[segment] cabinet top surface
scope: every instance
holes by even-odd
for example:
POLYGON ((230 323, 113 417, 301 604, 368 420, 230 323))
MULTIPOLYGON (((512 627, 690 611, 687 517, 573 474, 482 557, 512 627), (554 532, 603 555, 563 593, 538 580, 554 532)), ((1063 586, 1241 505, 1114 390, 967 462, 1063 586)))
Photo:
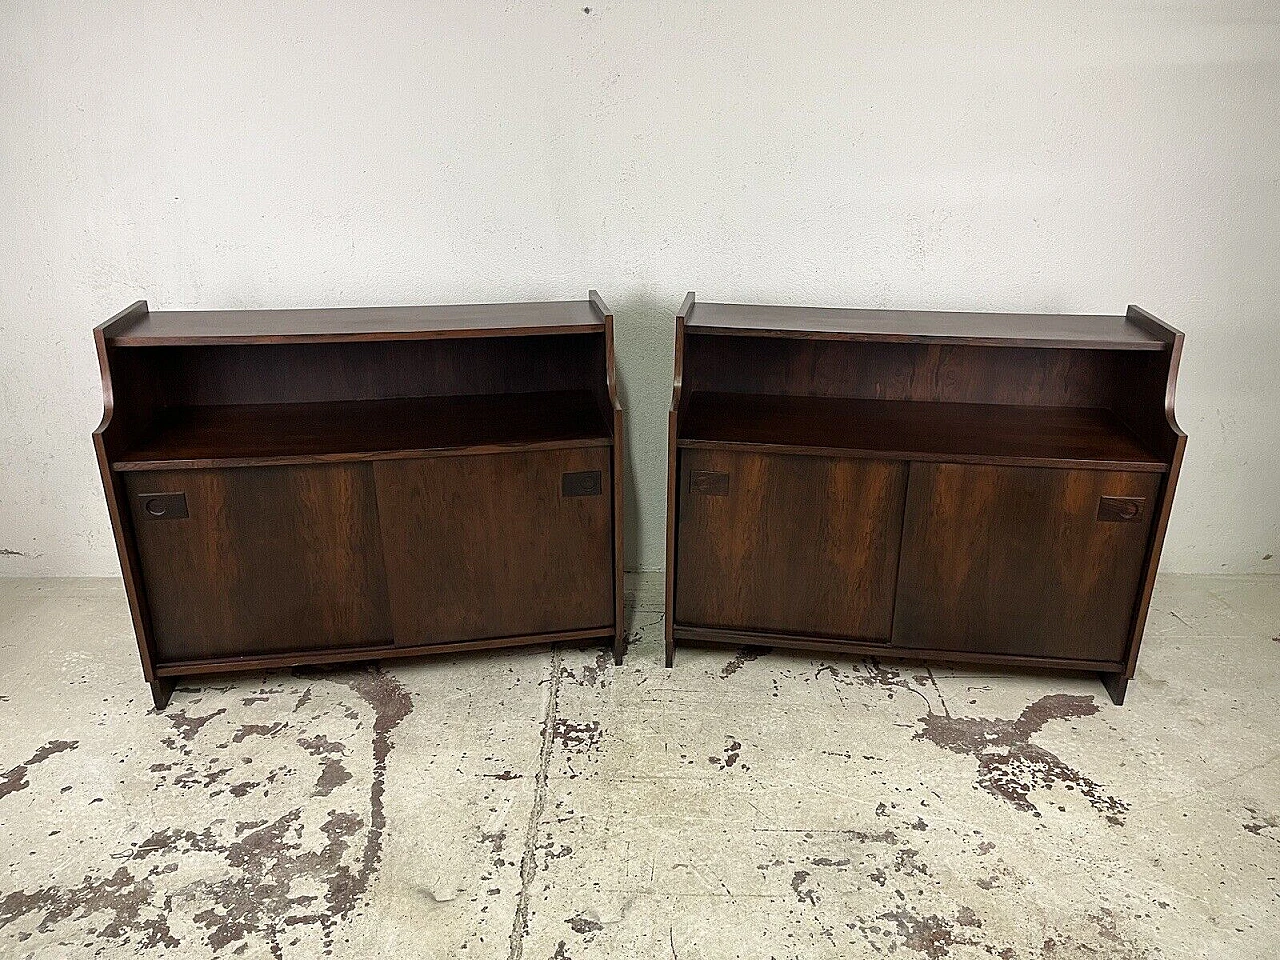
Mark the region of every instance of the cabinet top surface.
POLYGON ((597 332, 605 329, 603 319, 588 300, 574 301, 421 306, 201 311, 156 311, 124 316, 102 328, 105 339, 116 346, 148 346, 217 343, 257 343, 499 336, 597 332))
POLYGON ((797 306, 729 304, 696 301, 685 322, 691 333, 898 342, 920 342, 1107 349, 1158 350, 1167 348, 1170 342, 1126 316, 952 312, 824 308, 797 306))

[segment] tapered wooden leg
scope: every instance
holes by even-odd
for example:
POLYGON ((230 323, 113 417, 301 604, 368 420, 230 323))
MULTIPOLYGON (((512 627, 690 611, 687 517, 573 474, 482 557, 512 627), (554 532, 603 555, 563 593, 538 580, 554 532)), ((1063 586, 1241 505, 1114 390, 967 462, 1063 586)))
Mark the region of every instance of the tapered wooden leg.
POLYGON ((1124 704, 1129 677, 1122 673, 1102 673, 1100 678, 1111 699, 1116 706, 1120 706, 1124 704))
POLYGON ((172 694, 176 686, 177 677, 158 677, 149 684, 152 692, 154 705, 156 710, 163 710, 168 706, 172 694))
POLYGON ((624 655, 626 651, 626 644, 625 633, 620 627, 615 633, 613 644, 613 653, 615 666, 622 666, 624 655))
POLYGON ((666 635, 665 652, 665 666, 672 669, 674 660, 674 639, 669 627, 666 635))

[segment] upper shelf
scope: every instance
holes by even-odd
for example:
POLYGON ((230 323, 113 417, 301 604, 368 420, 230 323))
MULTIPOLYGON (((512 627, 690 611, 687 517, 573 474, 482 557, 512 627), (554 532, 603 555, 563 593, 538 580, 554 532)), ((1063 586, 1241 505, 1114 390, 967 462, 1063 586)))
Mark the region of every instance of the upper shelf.
POLYGON ((746 450, 801 454, 861 456, 925 461, 1165 472, 1168 464, 1148 451, 1112 412, 1102 409, 966 403, 879 400, 694 392, 689 399, 677 442, 681 447, 746 450))
POLYGON ((695 301, 685 320, 688 333, 864 341, 1122 350, 1160 350, 1169 348, 1173 331, 1165 335, 1131 316, 977 313, 823 308, 791 306, 727 304, 695 301))
POLYGON ((489 304, 347 308, 148 312, 140 302, 102 327, 104 339, 114 346, 154 346, 361 341, 532 335, 603 332, 604 318, 590 300, 489 304))

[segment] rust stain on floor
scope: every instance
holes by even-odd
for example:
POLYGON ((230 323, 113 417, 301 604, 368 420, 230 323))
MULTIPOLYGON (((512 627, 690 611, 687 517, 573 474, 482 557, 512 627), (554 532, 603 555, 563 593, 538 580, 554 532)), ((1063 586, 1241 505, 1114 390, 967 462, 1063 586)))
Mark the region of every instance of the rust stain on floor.
POLYGON ((1111 708, 1095 684, 1056 676, 1000 675, 852 657, 813 658, 791 651, 680 649, 674 670, 664 669, 661 617, 627 632, 633 648, 620 668, 605 649, 552 648, 388 664, 384 669, 313 670, 186 681, 167 713, 153 713, 121 639, 130 627, 119 590, 102 601, 40 599, 41 642, 9 644, 15 677, 57 677, 33 693, 0 670, 0 723, 17 733, 0 752, 0 957, 72 960, 181 956, 182 960, 465 957, 471 960, 598 960, 666 957, 705 960, 836 960, 865 956, 925 960, 1185 957, 1187 944, 1212 943, 1222 957, 1257 957, 1256 944, 1280 942, 1273 881, 1280 872, 1280 814, 1273 808, 1275 717, 1258 688, 1280 695, 1273 621, 1254 637, 1152 640, 1129 707, 1111 708), (1247 697, 1223 665, 1232 651, 1250 656, 1247 697), (104 630, 66 631, 73 611, 104 630))
POLYGON ((27 788, 29 784, 28 775, 31 767, 39 764, 60 753, 74 749, 79 745, 79 741, 71 741, 51 740, 36 751, 31 757, 0 775, 0 799, 27 788))
POLYGON ((1052 721, 1065 721, 1092 716, 1100 710, 1092 697, 1055 694, 1042 697, 1025 708, 1017 719, 955 717, 930 713, 921 719, 923 727, 913 739, 925 740, 954 753, 971 756, 977 760, 977 783, 985 791, 1036 817, 1042 815, 1030 798, 1032 790, 1059 787, 1083 797, 1113 825, 1121 825, 1129 809, 1129 804, 1106 793, 1101 786, 1030 739, 1052 721))
MULTIPOLYGON (((299 942, 289 931, 319 928, 324 954, 331 952, 336 929, 357 910, 379 868, 386 822, 384 803, 386 765, 392 746, 391 733, 413 709, 408 691, 390 674, 376 668, 328 674, 329 681, 351 688, 372 711, 372 767, 365 810, 329 809, 318 821, 302 806, 270 818, 232 822, 219 815, 200 829, 172 826, 152 831, 145 839, 110 856, 125 861, 113 870, 85 876, 78 884, 11 891, 0 900, 0 930, 27 916, 36 918, 35 928, 18 933, 19 944, 71 920, 93 922, 92 937, 136 951, 169 951, 183 944, 174 932, 175 918, 200 931, 204 945, 216 953, 241 954, 252 944, 265 943, 273 957, 284 958, 286 948, 299 942)), ((296 739, 289 723, 243 724, 225 741, 204 744, 200 737, 226 708, 196 717, 179 707, 168 715, 178 739, 160 739, 179 758, 147 767, 157 778, 157 789, 199 790, 212 798, 228 793, 237 799, 253 792, 267 798, 276 775, 223 787, 228 774, 251 764, 251 758, 228 756, 229 749, 251 737, 275 741, 291 739, 322 763, 312 795, 324 798, 353 777, 330 755, 344 750, 321 734, 296 739)), ((34 762, 76 745, 54 741, 41 750, 34 762)), ((205 808, 212 814, 226 813, 230 807, 215 805, 205 808)))

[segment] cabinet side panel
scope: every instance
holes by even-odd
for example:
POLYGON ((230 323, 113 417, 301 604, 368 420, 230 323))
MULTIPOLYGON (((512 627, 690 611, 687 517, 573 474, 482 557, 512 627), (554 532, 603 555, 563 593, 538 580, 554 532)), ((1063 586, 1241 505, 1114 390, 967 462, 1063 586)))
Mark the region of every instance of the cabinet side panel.
POLYGON ((1153 474, 914 463, 911 469, 902 542, 902 560, 893 634, 895 646, 1119 662, 1124 657, 1161 477, 1153 474))
POLYGON ((612 464, 608 447, 567 450, 377 462, 374 466, 396 644, 414 645, 610 627, 613 623, 612 464))
POLYGON ((366 463, 349 465, 162 471, 127 475, 126 480, 158 657, 166 663, 268 653, 391 643, 385 576, 381 556, 371 469, 366 463))
POLYGON ((681 456, 677 565, 676 622, 682 625, 779 632, 825 637, 887 640, 890 634, 906 475, 906 465, 872 460, 784 456, 686 449, 681 456))

